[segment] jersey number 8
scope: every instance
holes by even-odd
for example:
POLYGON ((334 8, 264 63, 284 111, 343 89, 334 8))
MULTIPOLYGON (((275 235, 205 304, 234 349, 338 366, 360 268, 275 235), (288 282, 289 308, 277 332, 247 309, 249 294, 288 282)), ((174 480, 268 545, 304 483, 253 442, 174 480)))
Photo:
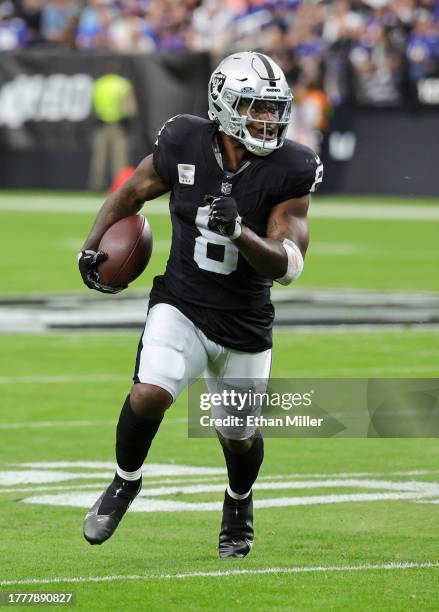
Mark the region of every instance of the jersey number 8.
POLYGON ((198 212, 195 221, 195 223, 201 235, 195 239, 194 259, 199 268, 208 271, 227 275, 237 269, 239 250, 230 239, 209 230, 207 226, 208 222, 209 205, 198 208, 198 212))

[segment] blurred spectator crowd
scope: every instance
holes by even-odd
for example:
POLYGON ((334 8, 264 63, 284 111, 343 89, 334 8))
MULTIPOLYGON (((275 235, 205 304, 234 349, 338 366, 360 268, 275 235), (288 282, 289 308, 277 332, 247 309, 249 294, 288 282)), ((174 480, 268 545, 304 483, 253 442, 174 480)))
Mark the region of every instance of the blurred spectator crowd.
POLYGON ((325 91, 329 103, 339 105, 353 95, 360 102, 382 105, 395 105, 401 102, 406 90, 422 79, 439 76, 439 0, 105 0, 0 0, 0 51, 4 52, 33 47, 65 47, 84 51, 107 50, 118 52, 186 52, 209 51, 216 60, 233 51, 247 49, 261 49, 280 63, 291 82, 313 89, 325 91))

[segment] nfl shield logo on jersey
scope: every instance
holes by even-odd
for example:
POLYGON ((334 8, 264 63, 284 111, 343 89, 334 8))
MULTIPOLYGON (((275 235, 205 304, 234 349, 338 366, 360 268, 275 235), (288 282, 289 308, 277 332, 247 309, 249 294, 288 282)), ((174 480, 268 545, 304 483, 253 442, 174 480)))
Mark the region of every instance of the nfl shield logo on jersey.
POLYGON ((183 184, 194 185, 195 169, 195 165, 189 164, 178 164, 178 168, 179 182, 183 184))
POLYGON ((222 195, 226 196, 231 194, 232 188, 232 184, 228 182, 223 182, 221 186, 221 191, 222 195))

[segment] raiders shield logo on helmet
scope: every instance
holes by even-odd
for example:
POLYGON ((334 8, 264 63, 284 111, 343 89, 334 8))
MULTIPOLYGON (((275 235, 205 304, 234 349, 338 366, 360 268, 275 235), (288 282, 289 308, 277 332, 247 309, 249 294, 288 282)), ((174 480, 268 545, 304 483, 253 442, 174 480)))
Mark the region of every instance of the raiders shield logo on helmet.
POLYGON ((213 99, 216 99, 221 91, 227 76, 220 72, 217 72, 212 75, 210 86, 210 92, 213 99))

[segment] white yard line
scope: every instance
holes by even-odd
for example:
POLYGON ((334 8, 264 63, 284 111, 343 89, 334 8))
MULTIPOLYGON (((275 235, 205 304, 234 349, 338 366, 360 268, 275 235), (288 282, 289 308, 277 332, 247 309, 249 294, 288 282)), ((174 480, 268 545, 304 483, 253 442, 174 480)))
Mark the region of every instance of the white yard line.
MULTIPOLYGON (((223 476, 215 476, 191 478, 182 477, 177 480, 171 479, 149 480, 148 477, 144 477, 144 487, 148 487, 152 485, 184 485, 192 483, 199 484, 205 482, 220 481, 223 485, 222 490, 224 490, 226 481, 225 471, 223 476)), ((35 492, 68 491, 78 491, 78 483, 76 482, 75 484, 58 486, 56 485, 16 487, 10 488, 6 488, 0 487, 0 494, 22 492, 27 492, 31 493, 35 492)), ((81 489, 87 489, 96 490, 99 485, 95 483, 93 484, 80 484, 81 489)), ((105 473, 99 479, 105 479, 105 473)), ((113 478, 113 472, 109 477, 113 478)))
MULTIPOLYGON (((433 497, 439 497, 439 488, 437 483, 400 481, 402 482, 372 480, 368 481, 357 479, 335 479, 319 481, 312 480, 257 482, 253 488, 257 491, 290 490, 323 489, 328 488, 347 488, 370 489, 406 492, 412 493, 417 492, 433 497)), ((157 481, 145 481, 143 490, 139 495, 138 499, 145 498, 166 496, 180 494, 193 494, 219 492, 223 492, 225 487, 224 476, 215 484, 203 482, 198 481, 195 485, 187 482, 174 482, 173 485, 151 487, 154 485, 161 485, 164 483, 157 481)), ((36 492, 73 491, 76 496, 78 492, 78 482, 74 485, 64 486, 29 487, 6 489, 0 489, 0 493, 11 492, 36 492)), ((96 491, 97 487, 96 484, 80 484, 81 490, 90 489, 96 491)), ((110 477, 113 474, 103 474, 101 478, 110 477)), ((96 477, 96 474, 89 477, 96 477)), ((82 474, 82 478, 87 477, 82 474)))
POLYGON ((282 567, 273 567, 257 569, 235 569, 219 571, 205 571, 169 574, 120 575, 73 577, 32 578, 17 580, 0 580, 0 586, 29 585, 71 583, 89 583, 119 581, 137 581, 170 580, 176 579, 181 580, 195 578, 217 578, 253 575, 273 575, 292 574, 338 572, 381 571, 389 571, 415 569, 434 569, 439 568, 439 562, 390 562, 392 563, 334 566, 282 567))
MULTIPOLYGON (((325 474, 318 473, 310 474, 295 473, 282 475, 260 476, 258 480, 260 490, 266 488, 264 484, 269 480, 270 488, 286 488, 282 485, 277 486, 276 481, 284 482, 287 479, 295 478, 294 488, 301 488, 300 484, 305 481, 305 488, 310 488, 310 480, 315 479, 330 478, 347 479, 342 481, 345 487, 348 480, 357 477, 371 477, 414 476, 437 475, 439 470, 413 470, 409 471, 379 472, 345 472, 325 474)), ((147 474, 144 474, 144 495, 149 496, 149 487, 156 485, 175 485, 179 492, 188 485, 210 485, 216 481, 222 485, 220 490, 224 489, 225 473, 217 476, 179 477, 179 479, 170 479, 150 480, 147 474)), ((56 485, 30 486, 7 488, 0 487, 0 494, 21 492, 26 493, 68 491, 77 491, 78 483, 67 485, 56 485)), ((96 490, 97 484, 81 484, 81 490, 86 489, 96 490)), ((393 483, 392 487, 401 485, 403 490, 406 483, 393 483)), ((107 475, 103 471, 98 480, 104 479, 107 475)), ((422 503, 438 503, 434 502, 419 502, 422 503)), ((314 483, 315 488, 319 483, 314 483)), ((424 486, 429 483, 423 483, 424 486)))
MULTIPOLYGON (((423 496, 439 497, 439 486, 432 482, 396 482, 384 480, 338 479, 331 480, 311 480, 263 482, 256 483, 254 487, 255 491, 303 490, 314 489, 351 488, 406 492, 412 495, 419 494, 423 496)), ((201 483, 193 484, 179 483, 173 486, 161 486, 152 488, 149 481, 139 495, 135 505, 138 506, 138 500, 143 498, 158 497, 173 495, 194 495, 202 493, 220 493, 224 491, 224 481, 216 484, 201 483)), ((256 501, 255 505, 264 504, 264 498, 256 501)), ((77 485, 73 496, 78 496, 77 485)), ((96 485, 91 485, 87 487, 97 489, 96 485)), ((362 493, 354 493, 353 495, 363 495, 362 493)), ((320 496, 324 499, 329 496, 320 496)), ((57 498, 67 497, 62 495, 57 498)), ((394 499, 400 499, 399 495, 394 499)), ((366 492, 364 495, 370 496, 366 492)))
MULTIPOLYGON (((116 426, 117 422, 117 416, 113 419, 105 420, 94 420, 72 421, 50 421, 28 422, 0 423, 0 430, 34 429, 55 428, 70 428, 96 426, 116 426)), ((166 422, 169 424, 176 424, 187 423, 188 419, 183 417, 181 418, 167 418, 166 422)))
MULTIPOLYGON (((254 504, 256 508, 291 507, 353 503, 363 503, 389 501, 414 501, 419 499, 436 497, 437 493, 432 490, 427 492, 417 492, 367 493, 337 494, 285 497, 263 498, 255 500, 254 504)), ((180 512, 221 512, 222 502, 187 502, 156 498, 138 498, 135 503, 131 506, 130 511, 147 513, 180 512)), ((24 503, 29 504, 88 509, 95 501, 97 496, 101 494, 101 490, 96 488, 95 492, 64 494, 52 494, 31 496, 21 500, 24 503)))

